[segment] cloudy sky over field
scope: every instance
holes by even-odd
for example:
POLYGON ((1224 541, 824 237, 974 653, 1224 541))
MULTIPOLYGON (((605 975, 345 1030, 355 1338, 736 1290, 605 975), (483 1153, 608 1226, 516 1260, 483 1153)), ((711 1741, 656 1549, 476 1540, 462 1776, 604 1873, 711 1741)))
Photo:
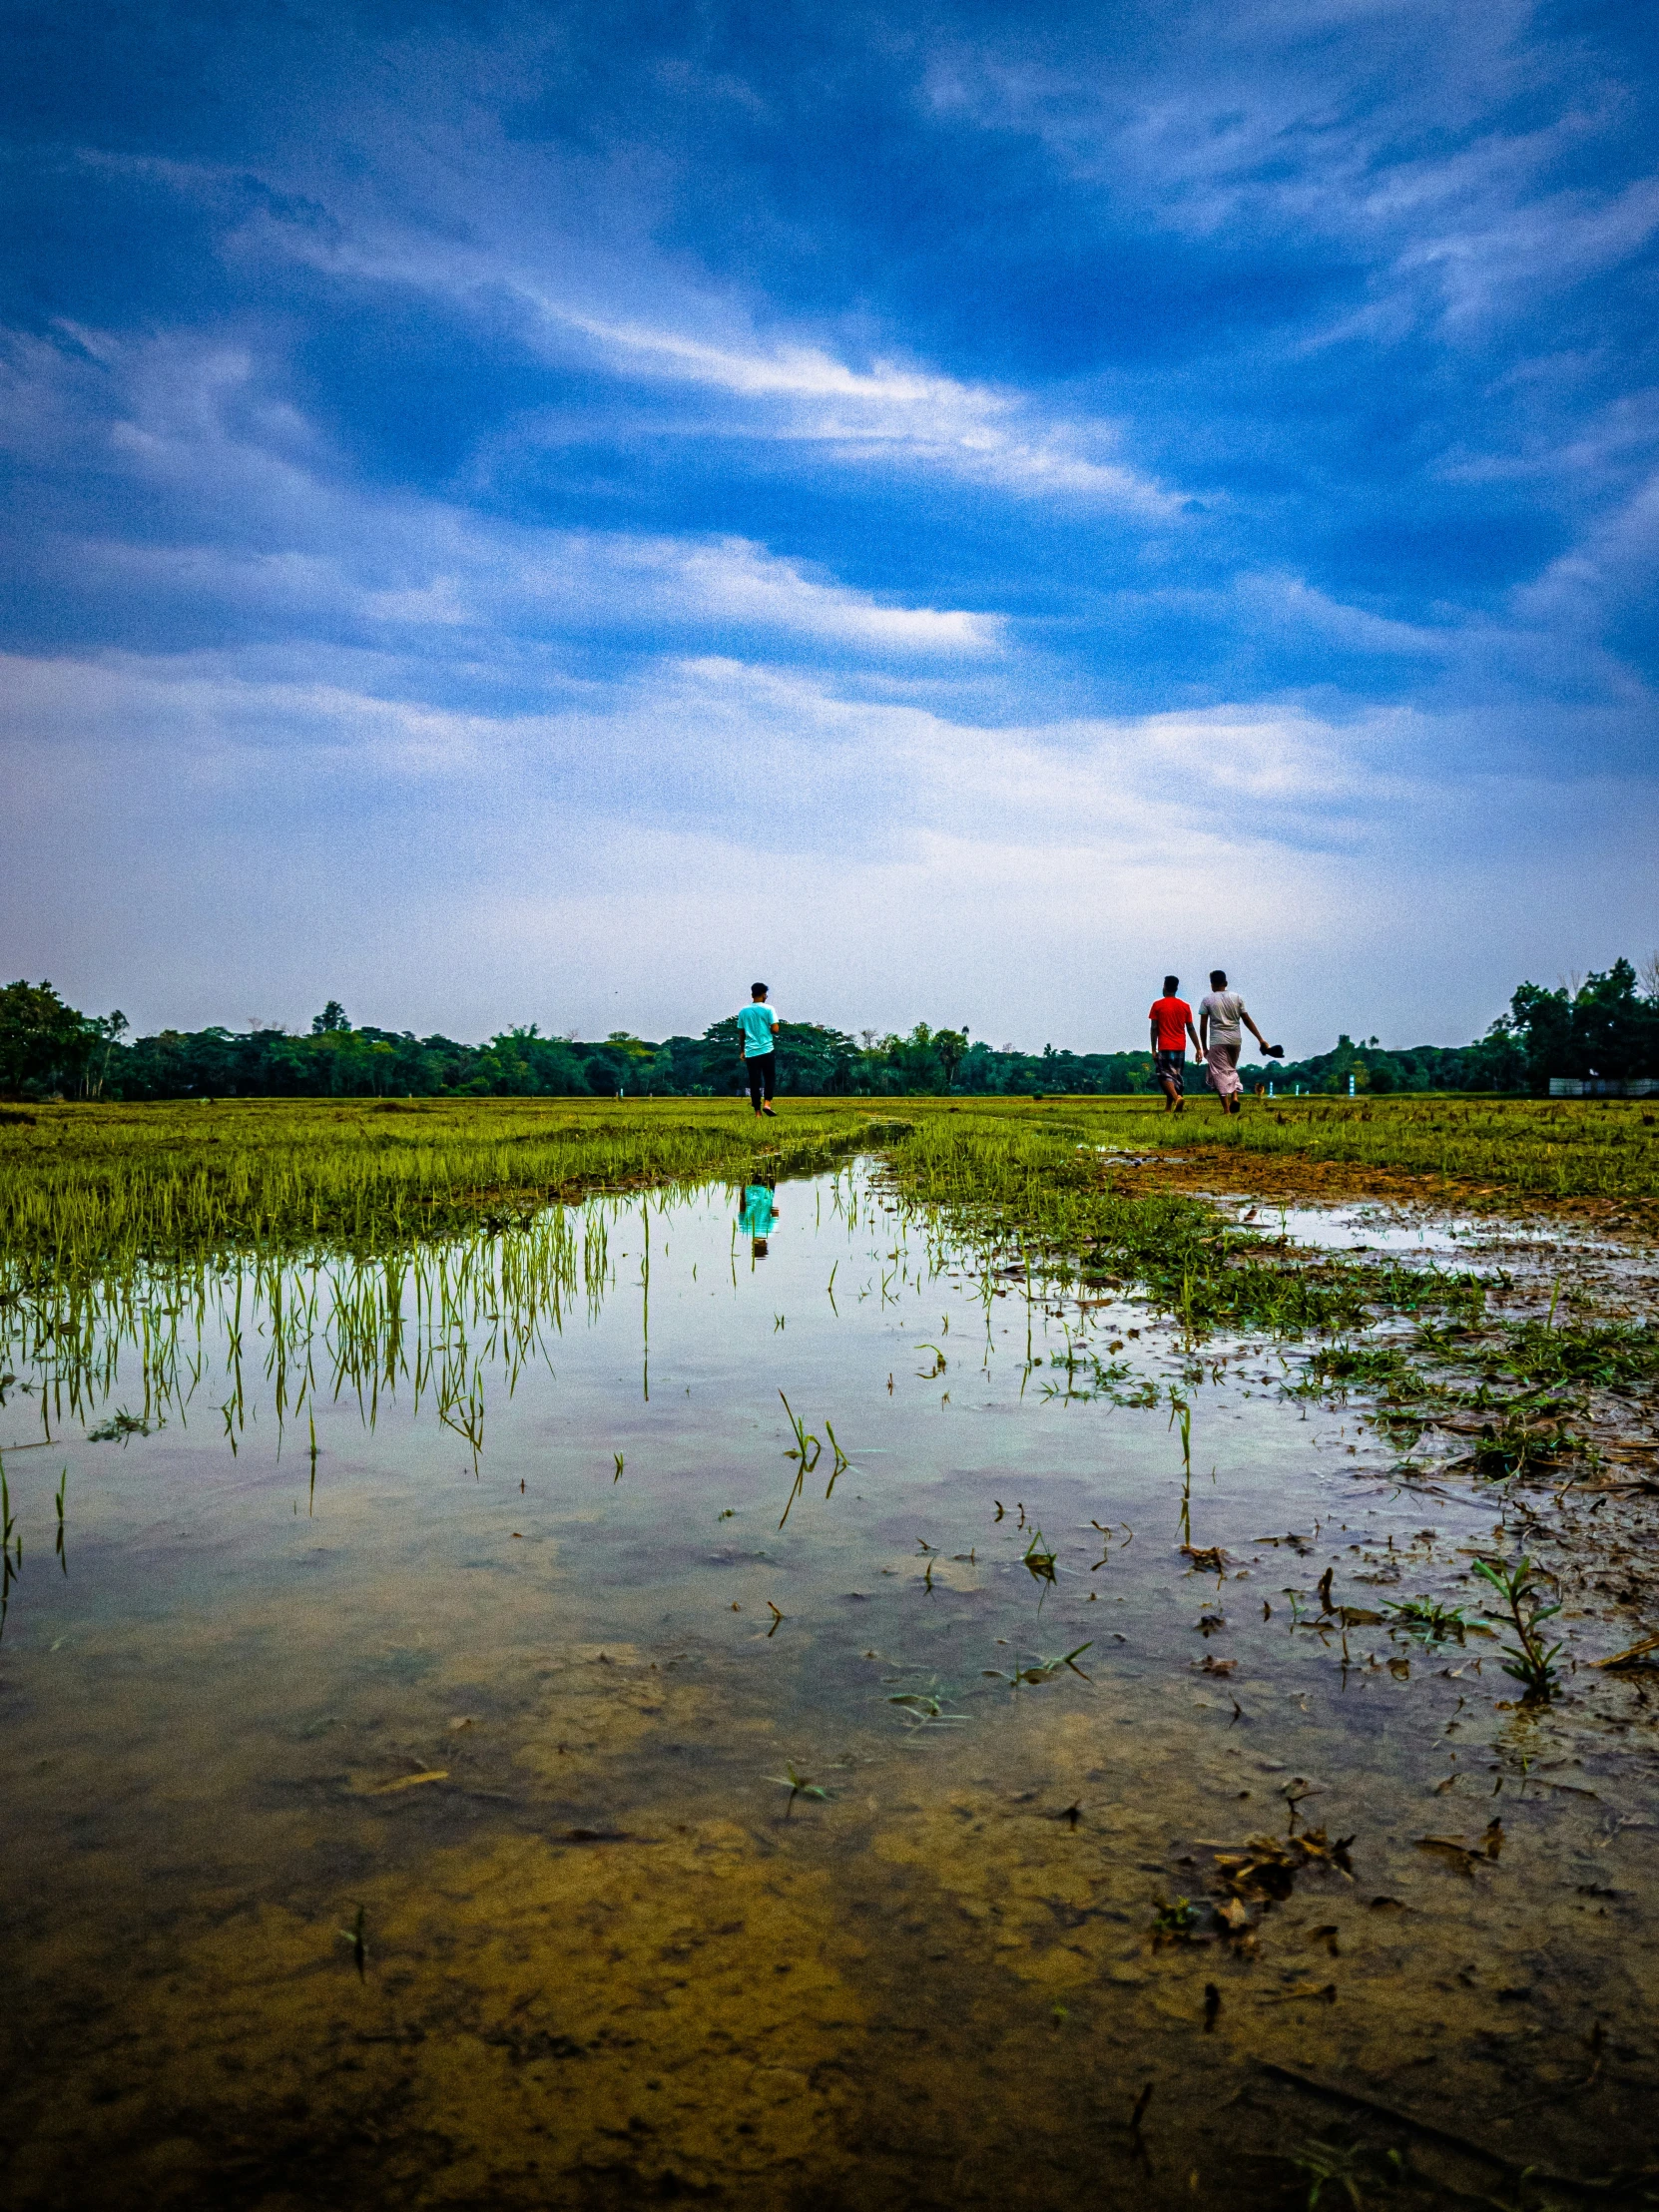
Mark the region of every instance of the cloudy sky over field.
POLYGON ((53 4, 7 8, 3 135, 0 965, 151 1026, 304 1019, 331 994, 357 1019, 474 1037, 516 1018, 563 1030, 699 1031, 766 974, 785 1013, 856 1028, 960 1021, 995 1043, 1133 1044, 1161 973, 1227 965, 1294 1052, 1376 1030, 1394 1043, 1466 1040, 1525 974, 1546 982, 1658 942, 1655 674, 1659 656, 1659 12, 1639 0, 1088 0, 1088 4, 577 5, 53 4))

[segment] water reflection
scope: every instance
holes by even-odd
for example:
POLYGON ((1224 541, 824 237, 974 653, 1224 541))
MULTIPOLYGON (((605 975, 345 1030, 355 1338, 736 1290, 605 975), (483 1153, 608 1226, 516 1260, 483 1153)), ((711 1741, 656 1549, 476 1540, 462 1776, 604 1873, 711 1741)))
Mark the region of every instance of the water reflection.
MULTIPOLYGON (((1639 2047, 1658 1960, 1630 1882, 1654 1811, 1610 1743, 1566 1742, 1555 1721, 1506 1713, 1480 1643, 1442 1649, 1388 1630, 1388 1603, 1466 1604, 1466 1557, 1492 1534, 1493 1500, 1402 1492, 1383 1439, 1284 1391, 1285 1368, 1249 1339, 1190 1347, 1123 1291, 1081 1310, 1010 1249, 957 1243, 897 1208, 864 1169, 815 1183, 597 1203, 517 1230, 376 1259, 273 1255, 85 1291, 49 1286, 2 1304, 9 1614, 0 1665, 8 1977, 0 2093, 16 2203, 625 2204, 699 2192, 737 2206, 1085 2202, 1126 2181, 1156 2203, 1259 2203, 1264 2165, 1323 2121, 1264 2061, 1418 2111, 1503 2148, 1504 2114, 1583 2077, 1591 2013, 1639 2047), (1323 1828, 1351 1857, 1254 1851, 1252 1837, 1323 1828), (1226 1872, 1296 1860, 1287 1896, 1246 1899, 1226 1872), (1499 1991, 1526 1987, 1537 2036, 1494 2037, 1499 1991), (1503 1819, 1502 1857, 1427 1853, 1424 1835, 1478 1840, 1503 1819), (1232 2117, 1213 2143, 1184 2124, 1194 2100, 1232 2117), (1541 1785, 1549 1760, 1573 1761, 1571 1791, 1541 1785)), ((1606 2068, 1592 2110, 1550 2103, 1531 2145, 1590 2172, 1603 2134, 1652 2135, 1638 2092, 1606 2068)))
POLYGON ((739 1218, 741 1232, 750 1239, 752 1263, 768 1257, 768 1241, 780 1216, 775 1203, 776 1181, 771 1179, 761 1179, 750 1183, 745 1187, 739 1218))

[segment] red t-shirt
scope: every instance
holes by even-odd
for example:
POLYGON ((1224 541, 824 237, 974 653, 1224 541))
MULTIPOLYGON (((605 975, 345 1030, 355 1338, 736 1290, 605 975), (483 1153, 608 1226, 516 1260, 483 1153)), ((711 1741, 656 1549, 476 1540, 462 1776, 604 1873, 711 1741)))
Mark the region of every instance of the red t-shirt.
POLYGON ((1178 997, 1166 996, 1154 1002, 1149 1011, 1149 1019, 1157 1025, 1158 1049, 1162 1051, 1185 1050, 1186 1028, 1192 1019, 1190 1006, 1178 997))

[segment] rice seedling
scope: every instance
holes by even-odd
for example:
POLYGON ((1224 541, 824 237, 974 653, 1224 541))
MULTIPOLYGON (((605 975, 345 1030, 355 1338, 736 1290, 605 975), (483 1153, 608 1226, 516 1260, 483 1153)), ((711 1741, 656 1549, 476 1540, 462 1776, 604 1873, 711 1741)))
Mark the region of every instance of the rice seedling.
MULTIPOLYGON (((1185 1897, 1177 1897, 1174 1901, 1155 1900, 1152 1928, 1155 1942, 1182 1941, 1189 1939, 1199 1925, 1202 1917, 1202 1909, 1185 1897)), ((1144 2093, 1133 2124, 1137 2126, 1146 2100, 1144 2093)))
POLYGON ((836 1439, 832 1424, 826 1417, 825 1430, 833 1454, 833 1462, 826 1494, 827 1500, 831 1494, 836 1480, 849 1466, 851 1462, 836 1439))
POLYGON ((1401 1601, 1387 1601, 1382 1608, 1392 1625, 1427 1644, 1449 1641, 1465 1642, 1468 1620, 1464 1611, 1427 1598, 1409 1598, 1401 1601))
POLYGON ((784 1776, 770 1776, 766 1779, 788 1789, 790 1793, 784 1816, 787 1821, 793 1813, 793 1806, 798 1797, 813 1801, 830 1802, 831 1795, 830 1791, 812 1780, 799 1774, 792 1762, 787 1762, 784 1776))
POLYGON ((365 1928, 365 1908, 359 1904, 351 1928, 338 1931, 340 1938, 351 1946, 352 1959, 360 1982, 365 1979, 366 1960, 365 1928))
POLYGON ((17 1530, 12 1510, 8 1482, 0 1462, 0 1634, 2 1634, 9 1607, 12 1583, 21 1573, 23 1549, 21 1532, 17 1530))
MULTIPOLYGON (((1316 2212, 1327 2191, 1341 2191, 1355 2212, 1363 2212, 1365 2202, 1360 2184, 1373 2185, 1379 2178, 1367 2147, 1312 2139, 1281 2155, 1308 2184, 1307 2206, 1310 2212, 1316 2212)), ((1396 2151, 1386 2154, 1396 2175, 1402 2164, 1396 2151)))
POLYGON ((55 1553, 59 1560, 63 1573, 67 1578, 66 1525, 65 1518, 66 1506, 67 1466, 61 1471, 60 1482, 54 1496, 56 1513, 55 1553))
POLYGON ((1022 1557, 1022 1562, 1033 1579, 1043 1585, 1039 1601, 1039 1611, 1049 1588, 1055 1585, 1057 1572, 1056 1565, 1057 1555, 1054 1549, 1046 1544, 1040 1528, 1034 1528, 1022 1557))
POLYGON ((1050 1657, 1037 1656, 1030 1664, 1016 1668, 1012 1674, 1004 1674, 1000 1670, 986 1669, 984 1673, 986 1679, 1006 1680, 1012 1688, 1040 1685, 1051 1681, 1063 1670, 1069 1670, 1088 1682, 1093 1679, 1075 1663, 1092 1645, 1092 1638, 1068 1652, 1050 1657))
POLYGON ((779 1524, 781 1529, 786 1523, 794 1504, 802 1492, 807 1474, 815 1469, 822 1451, 822 1440, 807 1430, 804 1421, 794 1413, 786 1394, 780 1388, 779 1393, 797 1441, 794 1446, 786 1451, 785 1457, 798 1461, 796 1478, 779 1524))
POLYGON ((1488 1617, 1512 1628, 1516 1641, 1501 1647, 1504 1654, 1503 1671, 1522 1684, 1527 1702, 1547 1701, 1554 1689, 1560 1671, 1554 1663, 1563 1646, 1559 1641, 1548 1645, 1540 1632, 1541 1624, 1561 1612, 1561 1602, 1543 1603, 1539 1578, 1524 1555, 1511 1566, 1501 1560, 1475 1559, 1472 1571, 1490 1585, 1502 1601, 1502 1611, 1485 1608, 1488 1617))

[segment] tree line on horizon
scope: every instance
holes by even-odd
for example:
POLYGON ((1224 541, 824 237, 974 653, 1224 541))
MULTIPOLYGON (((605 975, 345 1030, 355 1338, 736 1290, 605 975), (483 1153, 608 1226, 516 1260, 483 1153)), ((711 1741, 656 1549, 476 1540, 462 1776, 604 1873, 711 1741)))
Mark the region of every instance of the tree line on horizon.
MULTIPOLYGON (((537 1024, 511 1026, 478 1045, 354 1024, 332 999, 303 1034, 262 1024, 240 1033, 217 1027, 132 1038, 122 1013, 91 1017, 67 1005, 48 982, 0 985, 0 1096, 29 1099, 160 1100, 209 1097, 724 1096, 742 1090, 741 1039, 735 1014, 697 1036, 677 1035, 655 1043, 617 1030, 598 1042, 542 1034, 537 1024)), ((1347 1095, 1431 1091, 1540 1095, 1556 1077, 1659 1077, 1659 955, 1638 971, 1628 959, 1553 990, 1523 982, 1483 1037, 1465 1046, 1393 1049, 1343 1034, 1331 1051, 1297 1062, 1243 1065, 1247 1086, 1271 1081, 1277 1090, 1347 1095)), ((1047 1045, 1037 1054, 970 1041, 967 1030, 919 1023, 906 1035, 851 1035, 817 1023, 785 1021, 778 1030, 779 1090, 809 1095, 925 1095, 1138 1094, 1156 1090, 1150 1052, 1077 1053, 1047 1045)))

